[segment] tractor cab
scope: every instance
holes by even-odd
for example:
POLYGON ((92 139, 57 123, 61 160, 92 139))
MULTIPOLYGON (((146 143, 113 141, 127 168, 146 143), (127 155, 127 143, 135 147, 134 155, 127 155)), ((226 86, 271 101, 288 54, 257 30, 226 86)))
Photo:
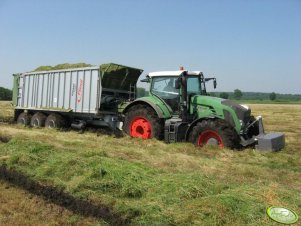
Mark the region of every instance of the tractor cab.
POLYGON ((214 80, 214 88, 216 88, 216 78, 204 78, 203 72, 197 71, 188 71, 180 70, 178 71, 169 71, 153 72, 148 75, 146 79, 141 80, 145 82, 150 82, 150 94, 157 97, 165 102, 171 109, 173 114, 179 114, 181 110, 181 106, 189 104, 192 97, 196 95, 207 95, 206 88, 206 82, 210 80, 214 80))

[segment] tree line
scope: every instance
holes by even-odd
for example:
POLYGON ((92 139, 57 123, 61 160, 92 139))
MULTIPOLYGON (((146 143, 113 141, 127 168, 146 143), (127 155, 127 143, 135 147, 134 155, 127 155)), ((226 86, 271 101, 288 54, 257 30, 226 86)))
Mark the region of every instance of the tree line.
POLYGON ((0 87, 0 100, 12 100, 12 90, 4 88, 5 87, 0 87))
POLYGON ((273 92, 269 93, 257 92, 243 92, 238 89, 236 89, 232 92, 211 92, 210 95, 211 96, 219 97, 225 99, 245 100, 258 100, 285 101, 301 101, 301 95, 299 94, 281 94, 273 92))

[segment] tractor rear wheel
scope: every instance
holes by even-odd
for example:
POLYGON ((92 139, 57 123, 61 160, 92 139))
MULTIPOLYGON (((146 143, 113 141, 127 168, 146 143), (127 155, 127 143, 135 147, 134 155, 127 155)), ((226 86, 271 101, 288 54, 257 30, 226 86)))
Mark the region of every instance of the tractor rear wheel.
POLYGON ((43 113, 39 112, 37 113, 35 113, 31 119, 30 124, 33 127, 43 127, 45 124, 46 117, 43 113))
POLYGON ((157 115, 155 111, 151 108, 147 106, 143 105, 137 105, 133 107, 126 113, 125 118, 125 120, 123 128, 126 133, 132 137, 137 138, 149 139, 151 138, 162 139, 163 137, 163 122, 157 115))
POLYGON ((64 118, 60 115, 55 113, 53 113, 49 115, 46 120, 45 125, 46 128, 51 128, 58 129, 64 127, 65 123, 65 122, 64 118))
POLYGON ((193 129, 191 135, 191 140, 195 145, 199 146, 203 146, 207 144, 216 145, 217 145, 221 148, 229 148, 231 149, 238 148, 239 144, 239 138, 234 128, 229 125, 224 121, 216 119, 212 119, 210 120, 204 120, 198 123, 197 124, 193 129))
POLYGON ((31 120, 31 115, 28 113, 23 112, 18 116, 17 120, 17 124, 27 126, 30 124, 31 120))

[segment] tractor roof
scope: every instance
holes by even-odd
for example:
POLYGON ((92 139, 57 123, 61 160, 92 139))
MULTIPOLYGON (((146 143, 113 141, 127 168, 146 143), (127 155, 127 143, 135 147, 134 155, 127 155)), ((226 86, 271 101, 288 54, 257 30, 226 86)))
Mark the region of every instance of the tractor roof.
MULTIPOLYGON (((183 72, 183 70, 180 70, 176 71, 164 71, 152 72, 148 74, 150 76, 148 77, 164 76, 180 76, 183 72)), ((188 75, 198 75, 202 72, 200 71, 187 71, 188 73, 188 75)))

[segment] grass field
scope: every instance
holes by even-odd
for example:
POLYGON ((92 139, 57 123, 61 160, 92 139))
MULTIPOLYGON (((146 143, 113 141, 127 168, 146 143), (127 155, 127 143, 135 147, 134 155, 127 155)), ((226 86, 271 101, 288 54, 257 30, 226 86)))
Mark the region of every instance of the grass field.
POLYGON ((0 225, 12 225, 16 226, 33 225, 99 225, 105 225, 104 223, 102 224, 98 221, 92 218, 87 218, 77 215, 66 209, 54 204, 44 200, 39 197, 35 196, 24 190, 14 186, 8 183, 1 181, 0 188, 0 199, 1 203, 0 208, 0 225))
POLYGON ((255 104, 264 104, 281 105, 286 105, 284 104, 293 105, 297 105, 301 104, 301 101, 295 100, 273 100, 275 101, 269 100, 233 100, 239 103, 252 104, 252 105, 255 104))
MULTIPOLYGON (((77 198, 84 199, 107 206, 110 210, 135 225, 279 225, 270 220, 266 215, 266 209, 272 205, 281 205, 292 209, 300 215, 301 211, 301 156, 300 152, 301 138, 301 105, 255 105, 250 105, 255 115, 263 115, 266 131, 279 131, 285 133, 287 145, 284 150, 277 152, 264 152, 248 149, 241 151, 221 150, 210 147, 198 148, 188 143, 168 144, 155 140, 132 139, 128 137, 118 138, 103 134, 88 132, 81 134, 75 131, 60 132, 55 130, 26 128, 15 125, 0 124, 0 165, 6 164, 8 168, 13 169, 26 175, 39 183, 53 186, 77 198)), ((104 224, 104 221, 78 216, 68 212, 64 218, 65 224, 104 224), (73 221, 70 223, 70 215, 73 221)), ((2 209, 6 209, 11 212, 20 210, 19 205, 8 202, 3 203, 4 194, 9 197, 10 189, 2 192, 4 188, 0 186, 0 193, 2 209)), ((0 102, 0 118, 7 122, 12 116, 12 110, 8 102, 0 102)), ((0 225, 6 225, 7 212, 0 210, 0 225)), ((8 225, 14 224, 15 218, 16 224, 20 221, 20 217, 11 217, 8 225)), ((27 219, 28 224, 35 224, 39 221, 35 217, 32 223, 27 219)), ((43 206, 42 201, 37 207, 43 206)))

